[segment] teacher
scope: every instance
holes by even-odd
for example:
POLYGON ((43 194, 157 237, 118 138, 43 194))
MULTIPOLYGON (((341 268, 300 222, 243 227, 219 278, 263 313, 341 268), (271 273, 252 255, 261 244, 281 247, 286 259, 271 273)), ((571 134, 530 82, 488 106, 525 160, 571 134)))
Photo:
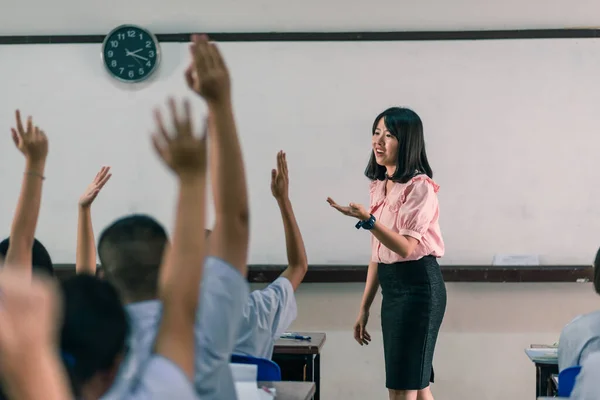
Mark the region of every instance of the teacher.
POLYGON ((382 291, 381 317, 386 374, 386 383, 390 400, 434 400, 429 385, 435 380, 432 363, 436 342, 446 307, 446 289, 437 259, 444 255, 444 245, 439 224, 438 186, 432 179, 432 170, 427 160, 421 118, 411 109, 394 107, 386 110, 376 117, 372 130, 372 152, 365 174, 371 180, 369 212, 360 204, 339 205, 328 197, 328 203, 343 214, 359 219, 356 229, 365 229, 371 233, 371 260, 358 318, 354 328, 354 337, 361 345, 370 343, 371 337, 366 328, 370 308, 380 284, 382 291))

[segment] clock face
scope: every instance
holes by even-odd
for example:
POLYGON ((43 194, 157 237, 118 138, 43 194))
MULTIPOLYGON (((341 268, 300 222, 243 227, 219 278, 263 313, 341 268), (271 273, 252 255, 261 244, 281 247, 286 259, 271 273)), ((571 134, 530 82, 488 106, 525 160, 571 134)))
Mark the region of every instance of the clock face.
POLYGON ((151 33, 144 29, 133 25, 125 25, 118 27, 108 34, 103 43, 102 55, 103 63, 110 74, 115 78, 121 81, 131 83, 139 82, 148 79, 156 69, 160 61, 160 50, 157 39, 151 33))

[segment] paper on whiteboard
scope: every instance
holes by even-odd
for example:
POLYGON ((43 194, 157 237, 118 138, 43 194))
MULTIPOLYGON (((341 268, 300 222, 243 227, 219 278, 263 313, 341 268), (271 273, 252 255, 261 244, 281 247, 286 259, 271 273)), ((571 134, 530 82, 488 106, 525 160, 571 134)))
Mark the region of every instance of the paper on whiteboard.
POLYGON ((494 256, 492 265, 497 266, 539 266, 539 255, 518 255, 502 254, 498 254, 494 256))

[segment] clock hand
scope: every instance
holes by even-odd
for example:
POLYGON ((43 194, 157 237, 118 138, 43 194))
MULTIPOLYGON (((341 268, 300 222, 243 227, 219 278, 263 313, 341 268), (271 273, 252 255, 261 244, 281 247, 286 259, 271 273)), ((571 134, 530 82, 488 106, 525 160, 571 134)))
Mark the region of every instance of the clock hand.
POLYGON ((131 53, 133 54, 129 54, 132 56, 137 59, 137 58, 141 59, 145 61, 148 61, 148 58, 135 54, 131 53))
POLYGON ((128 52, 133 55, 134 55, 143 50, 142 48, 141 48, 137 50, 132 52, 128 52))
POLYGON ((132 56, 136 62, 137 62, 139 66, 143 66, 142 65, 138 59, 135 57, 141 57, 135 54, 136 53, 131 52, 127 49, 125 49, 126 53, 126 56, 132 56))

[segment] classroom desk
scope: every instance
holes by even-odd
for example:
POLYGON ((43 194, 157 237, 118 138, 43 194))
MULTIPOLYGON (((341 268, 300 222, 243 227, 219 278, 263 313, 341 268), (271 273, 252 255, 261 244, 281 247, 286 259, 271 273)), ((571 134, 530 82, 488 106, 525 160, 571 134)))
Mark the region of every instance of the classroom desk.
POLYGON ((320 356, 321 350, 326 340, 326 334, 315 332, 298 332, 299 334, 312 337, 310 341, 286 339, 279 339, 275 344, 272 360, 280 366, 282 374, 282 381, 306 381, 315 383, 315 387, 314 400, 320 400, 320 356))
POLYGON ((552 396, 552 375, 558 374, 558 358, 556 354, 556 348, 548 346, 545 347, 537 345, 533 345, 529 349, 525 349, 526 353, 535 366, 536 370, 536 397, 548 396, 552 396), (552 356, 553 353, 556 356, 552 356))
POLYGON ((261 387, 275 388, 276 393, 275 398, 277 400, 309 400, 314 396, 316 389, 315 383, 311 382, 290 382, 283 381, 279 382, 258 382, 258 386, 261 387))

